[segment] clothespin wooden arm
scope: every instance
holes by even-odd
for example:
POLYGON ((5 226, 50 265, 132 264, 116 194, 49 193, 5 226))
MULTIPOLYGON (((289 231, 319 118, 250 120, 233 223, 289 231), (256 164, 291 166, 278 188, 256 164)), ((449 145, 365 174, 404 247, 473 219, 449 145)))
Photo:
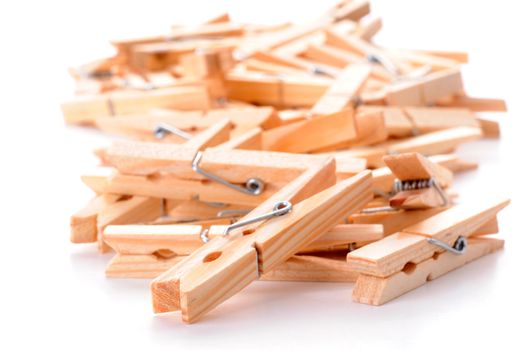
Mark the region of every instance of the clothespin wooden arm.
MULTIPOLYGON (((173 174, 130 175, 119 173, 107 168, 102 168, 82 176, 82 181, 97 193, 140 195, 161 198, 187 200, 197 197, 202 201, 229 203, 250 206, 256 206, 261 203, 282 188, 286 183, 305 170, 305 166, 315 166, 317 161, 326 158, 321 156, 298 155, 300 157, 284 154, 255 152, 240 154, 236 158, 232 152, 230 157, 223 158, 231 162, 230 165, 225 164, 225 169, 229 172, 221 172, 217 169, 208 171, 219 173, 226 179, 236 184, 243 184, 250 178, 260 178, 265 184, 264 190, 259 196, 252 196, 232 189, 222 184, 211 181, 204 181, 200 178, 183 178, 179 175, 185 172, 173 174), (246 162, 256 155, 261 161, 258 169, 246 162), (242 160, 247 167, 246 171, 233 163, 235 158, 242 160), (241 174, 248 174, 244 181, 237 182, 231 180, 240 178, 241 174), (267 168, 261 168, 267 164, 271 166, 267 168), (280 170, 280 164, 286 167, 280 170), (261 157, 265 153, 269 157, 261 157)), ((347 178, 356 174, 365 169, 365 162, 348 156, 338 160, 336 176, 340 179, 347 178)), ((214 155, 207 159, 217 161, 221 158, 214 155)), ((216 152, 213 154, 220 154, 228 155, 230 151, 224 151, 227 153, 216 152)), ((209 149, 203 154, 207 155, 213 149, 209 149)), ((201 162, 207 164, 211 163, 201 162)))
POLYGON ((359 274, 354 288, 352 297, 355 302, 363 303, 373 305, 381 305, 401 295, 443 275, 472 261, 480 257, 493 252, 503 247, 504 242, 503 240, 488 238, 470 238, 465 252, 461 255, 455 255, 448 252, 444 252, 440 253, 435 256, 414 265, 408 265, 406 269, 396 273, 388 277, 381 277, 363 274, 359 274))
POLYGON ((489 204, 483 203, 468 205, 458 205, 431 217, 390 236, 354 251, 348 254, 348 262, 354 266, 356 270, 362 273, 385 277, 402 270, 408 262, 417 262, 422 261, 433 255, 433 253, 440 250, 437 246, 428 242, 427 238, 432 238, 443 241, 447 244, 453 244, 459 236, 469 237, 480 227, 495 217, 499 211, 509 204, 509 200, 499 200, 489 204))
POLYGON ((231 242, 224 249, 211 253, 205 257, 202 263, 195 266, 188 274, 184 275, 180 283, 181 301, 183 320, 187 322, 194 322, 205 313, 240 290, 254 280, 261 274, 271 270, 291 256, 300 248, 317 238, 345 217, 347 213, 352 212, 366 204, 371 198, 371 173, 365 172, 342 182, 297 204, 290 213, 266 222, 253 231, 249 229, 243 229, 243 237, 231 242))
MULTIPOLYGON (((103 234, 104 241, 118 253, 130 255, 146 255, 153 254, 159 251, 167 251, 176 255, 189 255, 204 244, 204 236, 209 240, 223 235, 229 225, 212 225, 205 233, 203 225, 193 224, 171 224, 167 225, 110 225, 105 228, 103 234)), ((305 250, 316 250, 346 244, 350 244, 358 242, 369 242, 381 239, 383 235, 382 225, 368 224, 344 224, 337 225, 305 247, 305 250)))
MULTIPOLYGON (((248 178, 257 177, 265 182, 284 183, 291 181, 311 165, 317 164, 320 160, 320 156, 304 155, 295 155, 280 153, 239 150, 222 150, 208 149, 203 152, 203 156, 200 163, 201 168, 234 183, 244 183, 248 178)), ((191 170, 191 164, 196 154, 196 149, 183 146, 166 144, 133 142, 116 142, 106 152, 105 156, 108 163, 124 174, 146 175, 161 172, 170 172, 181 178, 200 180, 204 177, 191 170)))
POLYGON ((93 96, 86 96, 78 97, 62 104, 62 109, 66 123, 92 123, 96 118, 145 112, 156 107, 174 108, 183 110, 196 109, 204 110, 210 108, 210 103, 207 93, 203 87, 179 87, 175 88, 162 89, 147 91, 121 91, 93 96))
POLYGON ((396 194, 390 198, 390 206, 393 208, 414 209, 423 208, 431 208, 448 205, 450 201, 444 189, 451 185, 453 176, 451 171, 429 160, 418 153, 405 153, 397 155, 384 156, 383 160, 395 175, 398 178, 396 194))
MULTIPOLYGON (((144 115, 116 116, 112 118, 100 118, 95 121, 95 126, 105 132, 137 138, 144 140, 153 140, 155 136, 153 131, 161 124, 167 124, 189 133, 199 132, 210 127, 226 118, 230 120, 234 127, 231 131, 231 136, 235 136, 248 130, 258 127, 265 129, 276 127, 282 123, 272 107, 243 107, 241 108, 233 108, 213 110, 205 112, 197 111, 176 111, 159 109, 151 111, 144 115)), ((180 144, 185 141, 183 139, 174 137, 171 141, 178 140, 180 144)))
POLYGON ((348 107, 353 107, 353 99, 358 97, 359 91, 365 83, 369 76, 371 69, 366 65, 354 64, 345 68, 342 72, 324 94, 311 109, 312 114, 317 115, 326 115, 336 113, 348 107))
POLYGON ((295 255, 269 272, 260 276, 260 280, 277 281, 296 281, 319 282, 355 282, 360 274, 351 269, 344 259, 339 256, 296 255, 295 255))
MULTIPOLYGON (((177 311, 181 309, 180 279, 191 270, 193 266, 202 263, 203 258, 228 244, 234 238, 241 235, 233 231, 228 238, 220 237, 212 240, 204 246, 197 250, 181 263, 152 282, 151 287, 152 291, 154 311, 159 312, 177 311)), ((245 220, 259 216, 266 213, 277 202, 286 200, 290 202, 294 205, 300 201, 307 198, 325 188, 335 183, 334 170, 335 172, 335 165, 334 161, 323 163, 311 168, 298 177, 246 216, 240 220, 245 220)), ((255 229, 261 222, 246 226, 245 230, 255 229)))

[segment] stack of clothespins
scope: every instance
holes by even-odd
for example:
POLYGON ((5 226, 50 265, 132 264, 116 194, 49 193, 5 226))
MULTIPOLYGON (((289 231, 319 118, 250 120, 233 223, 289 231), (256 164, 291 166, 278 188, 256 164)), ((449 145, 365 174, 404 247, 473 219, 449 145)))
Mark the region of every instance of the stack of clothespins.
POLYGON ((95 193, 95 197, 71 218, 71 240, 75 243, 97 242, 100 251, 116 253, 105 271, 110 278, 154 278, 151 288, 155 313, 181 310, 185 322, 193 322, 256 280, 354 282, 353 301, 379 305, 503 246, 503 240, 487 236, 498 232, 496 215, 509 201, 496 199, 458 200, 451 187, 454 173, 473 169, 478 165, 451 153, 462 143, 499 135, 499 124, 478 116, 476 112, 506 110, 502 100, 469 97, 464 91, 460 65, 467 62, 466 53, 381 48, 370 41, 381 27, 381 18, 371 17, 369 1, 345 0, 309 24, 268 26, 233 23, 225 14, 196 27, 173 27, 167 35, 115 41, 116 55, 70 70, 77 82, 77 96, 62 105, 66 123, 91 125, 103 131, 131 138, 97 151, 103 166, 81 178, 95 193))

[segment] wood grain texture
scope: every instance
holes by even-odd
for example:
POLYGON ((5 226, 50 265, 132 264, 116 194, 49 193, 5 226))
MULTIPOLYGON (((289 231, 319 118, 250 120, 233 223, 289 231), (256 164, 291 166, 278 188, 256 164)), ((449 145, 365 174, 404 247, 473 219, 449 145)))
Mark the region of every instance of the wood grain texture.
MULTIPOLYGON (((154 312, 159 313, 181 310, 180 280, 193 269, 194 266, 202 264, 204 258, 210 254, 220 251, 233 240, 243 236, 243 231, 248 230, 255 230, 263 222, 259 222, 247 226, 242 229, 236 229, 231 232, 228 237, 220 237, 213 239, 165 273, 154 280, 151 284, 151 289, 154 312)), ((326 157, 326 161, 308 169, 298 177, 241 219, 244 220, 267 213, 277 201, 289 200, 293 205, 328 187, 334 185, 336 181, 335 175, 335 160, 326 157)))
POLYGON ((417 81, 397 84, 387 87, 386 100, 388 105, 411 106, 426 106, 434 103, 443 98, 456 95, 463 94, 463 84, 461 74, 459 69, 448 69, 432 73, 417 81))
POLYGON ((319 99, 311 109, 311 112, 315 115, 327 115, 336 113, 346 108, 352 107, 353 99, 357 97, 361 88, 363 87, 370 74, 371 69, 367 64, 352 64, 345 68, 326 91, 323 96, 319 99))
POLYGON ((493 200, 486 203, 475 203, 468 205, 458 205, 404 229, 381 240, 356 250, 348 254, 348 261, 357 271, 366 274, 385 277, 402 270, 408 262, 417 263, 430 257, 442 249, 429 243, 426 238, 433 238, 441 240, 451 245, 461 235, 468 237, 487 222, 494 218, 499 211, 509 204, 509 200, 493 200))
POLYGON ((351 215, 351 219, 354 224, 378 224, 383 226, 384 235, 387 236, 400 231, 407 227, 424 220, 441 212, 447 209, 447 207, 439 207, 441 208, 436 208, 412 210, 401 210, 386 212, 364 214, 366 213, 356 213, 351 215))
POLYGON ((383 157, 383 160, 388 167, 397 178, 402 181, 412 180, 429 179, 434 178, 440 187, 447 187, 451 185, 453 180, 453 175, 450 170, 440 165, 429 160, 420 154, 413 152, 394 155, 388 155, 383 157))
POLYGON ((263 146, 264 150, 296 153, 303 153, 330 146, 355 139, 357 135, 355 123, 354 112, 350 109, 345 109, 334 114, 318 116, 279 127, 263 132, 263 146))
POLYGON ((415 265, 411 265, 406 271, 397 272, 387 277, 381 277, 363 274, 359 275, 353 290, 353 301, 365 304, 376 305, 381 305, 425 284, 447 273, 483 256, 502 248, 504 244, 503 240, 487 238, 470 238, 466 252, 461 255, 457 255, 447 252, 443 252, 436 255, 415 265))
POLYGON ((321 235, 344 218, 346 214, 362 207, 371 197, 371 173, 365 172, 342 182, 295 205, 289 214, 269 220, 252 232, 244 230, 245 236, 231 242, 223 249, 206 256, 203 263, 197 265, 187 274, 183 276, 180 287, 182 316, 185 322, 194 322, 213 308, 258 278, 259 274, 266 273, 293 255, 296 251, 321 235), (206 259, 211 256, 216 257, 212 262, 206 259))
POLYGON ((101 252, 104 252, 108 251, 108 246, 104 243, 103 236, 104 228, 109 225, 128 224, 152 221, 162 215, 163 207, 162 199, 139 196, 120 196, 117 201, 101 210, 97 217, 97 237, 98 247, 101 252))
POLYGON ((281 108, 288 107, 311 107, 324 93, 331 84, 331 80, 319 77, 304 77, 292 76, 280 77, 264 75, 257 73, 246 72, 242 74, 236 73, 231 73, 226 76, 226 86, 228 98, 253 103, 259 105, 264 105, 273 106, 281 108))
POLYGON ((108 133, 126 136, 142 140, 154 140, 153 131, 158 124, 162 123, 166 123, 187 132, 197 132, 202 131, 225 119, 229 119, 234 126, 231 135, 235 136, 248 130, 256 127, 260 127, 266 129, 277 126, 281 123, 274 109, 270 107, 235 107, 220 109, 216 109, 205 111, 179 111, 164 109, 159 109, 151 110, 144 114, 122 115, 117 115, 111 118, 99 118, 95 120, 95 126, 103 131, 108 133))
POLYGON ((89 243, 97 241, 97 217, 106 207, 118 201, 119 195, 98 195, 92 199, 81 209, 71 216, 70 221, 70 239, 72 243, 89 243))
POLYGON ((360 274, 352 270, 346 262, 345 255, 341 256, 330 256, 295 255, 276 267, 272 270, 260 276, 260 280, 275 281, 315 282, 355 282, 360 274))
MULTIPOLYGON (((108 264, 106 268, 106 276, 117 278, 154 278, 168 270, 184 259, 184 257, 203 245, 199 235, 205 227, 201 225, 109 225, 104 231, 104 240, 117 253, 108 264)), ((301 254, 314 254, 326 250, 333 252, 335 248, 339 253, 335 258, 334 253, 326 254, 322 257, 311 256, 307 259, 292 257, 272 271, 269 275, 278 276, 273 272, 277 269, 281 271, 280 275, 289 274, 303 276, 301 280, 342 281, 355 280, 357 273, 351 273, 346 261, 346 255, 350 244, 355 243, 369 242, 382 238, 383 232, 381 225, 355 225, 337 225, 303 249, 301 254), (307 266, 305 271, 297 271, 296 265, 299 269, 298 260, 304 261, 307 266), (343 245, 346 250, 342 251, 337 250, 343 245)), ((221 236, 227 226, 211 226, 208 235, 210 239, 221 236)))
POLYGON ((208 109, 210 105, 209 99, 206 91, 200 87, 177 87, 179 88, 152 90, 153 91, 123 91, 115 92, 94 96, 86 96, 78 97, 73 100, 63 103, 62 108, 64 118, 67 123, 90 123, 97 118, 145 112, 152 108, 161 107, 180 109, 186 110, 193 109, 208 109))

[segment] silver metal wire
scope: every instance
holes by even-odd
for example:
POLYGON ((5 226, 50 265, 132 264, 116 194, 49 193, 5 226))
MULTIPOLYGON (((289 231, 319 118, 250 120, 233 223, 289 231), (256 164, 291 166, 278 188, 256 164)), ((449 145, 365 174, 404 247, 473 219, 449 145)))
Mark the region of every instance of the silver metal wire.
POLYGON ((259 179, 255 178, 251 178, 247 180, 244 187, 233 184, 226 180, 214 174, 208 172, 200 168, 199 165, 202 158, 203 154, 202 152, 197 152, 192 162, 192 167, 193 171, 215 182, 219 183, 232 189, 241 192, 245 194, 256 196, 261 194, 264 190, 265 186, 264 182, 259 179))
POLYGON ((156 137, 156 138, 161 139, 165 137, 167 133, 170 133, 178 136, 186 140, 190 140, 192 137, 192 135, 174 126, 167 123, 162 122, 157 124, 153 131, 153 132, 156 137))
POLYGON ((468 242, 466 238, 463 236, 459 236, 452 247, 443 241, 436 239, 432 238, 428 238, 427 241, 432 244, 444 249, 454 254, 459 255, 463 254, 466 250, 468 246, 468 242))
POLYGON ((241 227, 257 222, 284 215, 292 211, 293 205, 288 201, 282 201, 275 204, 272 212, 255 217, 245 220, 236 222, 228 226, 227 227, 223 235, 228 235, 233 229, 241 227))

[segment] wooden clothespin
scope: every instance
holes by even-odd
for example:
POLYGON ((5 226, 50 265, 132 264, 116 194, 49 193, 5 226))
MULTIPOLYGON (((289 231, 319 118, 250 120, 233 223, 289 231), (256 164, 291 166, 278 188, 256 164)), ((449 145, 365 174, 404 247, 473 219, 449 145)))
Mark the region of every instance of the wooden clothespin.
POLYGON ((206 90, 202 87, 197 86, 195 87, 182 87, 162 89, 146 91, 117 91, 99 95, 91 96, 80 96, 72 100, 62 104, 62 109, 66 123, 91 123, 98 118, 141 113, 153 108, 172 108, 186 110, 190 110, 194 109, 205 110, 210 108, 209 98, 206 90))
POLYGON ((433 104, 442 99, 450 97, 464 94, 463 82, 459 68, 452 68, 434 72, 420 79, 414 81, 404 82, 392 85, 386 88, 386 103, 389 105, 412 106, 425 106, 433 104))
MULTIPOLYGON (((245 137, 227 144, 230 125, 227 121, 220 121, 212 127, 193 137, 183 145, 179 145, 133 142, 118 142, 102 153, 104 164, 114 167, 119 173, 83 177, 84 181, 98 193, 123 193, 175 199, 189 199, 197 196, 204 201, 230 203, 255 206, 297 176, 312 164, 318 163, 321 158, 313 155, 298 155, 269 152, 255 152, 233 149, 237 145, 249 142, 245 137)), ((347 178, 365 169, 365 163, 349 157, 339 161, 339 178, 347 178)))
MULTIPOLYGON (((374 145, 368 146, 355 147, 350 150, 346 150, 337 152, 330 152, 330 154, 335 155, 339 158, 338 154, 356 158, 365 158, 369 168, 379 168, 385 165, 382 159, 386 154, 397 154, 415 152, 428 156, 449 153, 453 151, 460 145, 464 143, 480 139, 483 131, 479 128, 469 127, 457 127, 449 129, 433 132, 406 139, 396 140, 389 140, 374 145)), ((327 150, 321 150, 321 153, 327 153, 327 150)))
POLYGON ((366 65, 350 65, 342 71, 342 72, 324 94, 311 109, 311 113, 314 115, 327 115, 337 113, 346 108, 353 107, 354 99, 357 99, 359 91, 370 75, 370 68, 366 65))
POLYGON ((74 243, 85 243, 98 242, 98 247, 101 252, 106 252, 109 248, 103 243, 102 235, 104 228, 109 225, 127 224, 150 221, 155 219, 162 215, 163 208, 162 199, 139 196, 123 195, 99 195, 89 201, 87 205, 72 216, 70 221, 71 231, 71 241, 74 243))
POLYGON ((385 119, 385 125, 389 135, 397 138, 415 136, 431 132, 444 130, 457 127, 469 127, 480 128, 481 124, 476 115, 470 110, 466 108, 449 108, 427 107, 409 107, 375 106, 362 106, 357 110, 362 111, 382 111, 385 119))
POLYGON ((442 100, 437 101, 437 105, 446 107, 463 108, 467 108, 475 112, 506 112, 507 110, 506 102, 501 99, 479 98, 472 97, 464 95, 462 96, 453 96, 441 99, 442 100))
MULTIPOLYGON (((314 61, 318 64, 323 64, 342 69, 350 65, 355 64, 364 65, 369 63, 362 55, 347 51, 341 48, 322 43, 319 44, 311 44, 300 54, 304 57, 314 61)), ((371 71, 371 77, 379 81, 386 83, 390 82, 394 80, 394 75, 383 66, 378 64, 369 64, 371 71)))
POLYGON ((200 79, 207 87, 212 106, 223 107, 226 103, 225 73, 235 65, 232 55, 232 50, 209 48, 211 49, 201 49, 191 54, 185 55, 181 58, 181 65, 186 75, 200 79))
MULTIPOLYGON (((109 263, 106 270, 106 276, 124 278, 154 278, 173 267, 186 256, 191 254, 209 240, 223 235, 229 225, 215 225, 208 227, 196 224, 173 224, 171 225, 109 225, 104 230, 103 239, 117 254, 109 263)), ((322 250, 338 246, 348 247, 349 245, 375 241, 383 237, 382 225, 338 225, 302 249, 301 254, 314 254, 322 250)), ((345 254, 340 254, 340 258, 345 258, 345 254)), ((284 266, 281 270, 285 271, 288 266, 284 266)), ((308 277, 304 274, 304 279, 308 277)))
MULTIPOLYGON (((477 168, 477 164, 460 159, 457 155, 451 154, 444 155, 427 156, 427 160, 430 161, 447 169, 454 173, 470 170, 477 168)), ((392 191, 394 182, 396 179, 395 175, 389 167, 385 166, 372 170, 374 185, 376 195, 388 193, 392 191)))
POLYGON ((360 275, 348 265, 345 256, 348 250, 343 250, 321 256, 315 255, 295 255, 276 267, 272 270, 260 276, 260 280, 275 281, 315 282, 355 282, 360 275))
POLYGON ((292 211, 285 215, 271 219, 256 226, 248 226, 236 230, 224 239, 210 241, 207 245, 197 251, 170 271, 153 281, 152 286, 155 312, 163 312, 181 309, 185 322, 192 322, 254 280, 291 256, 302 247, 326 232, 343 218, 343 213, 356 211, 371 198, 371 178, 368 172, 357 175, 313 196, 307 188, 313 184, 313 179, 320 176, 322 169, 328 169, 327 164, 307 171, 249 214, 242 222, 268 214, 270 209, 280 202, 285 206, 292 205, 292 211), (219 293, 214 291, 218 285, 224 285, 225 291, 219 293), (299 196, 308 197, 303 202, 297 202, 299 196), (284 200, 292 201, 285 205, 284 200))
POLYGON ((253 103, 260 105, 267 105, 281 108, 290 107, 311 107, 322 95, 331 84, 331 79, 319 76, 306 77, 296 76, 284 76, 270 75, 248 72, 230 72, 226 77, 226 86, 228 98, 253 103))
POLYGON ((101 185, 101 178, 92 179, 84 178, 96 186, 103 185, 102 193, 112 193, 125 190, 135 193, 140 192, 151 196, 178 199, 188 199, 198 196, 202 201, 229 203, 248 205, 257 205, 308 168, 326 157, 307 155, 296 155, 283 153, 230 150, 210 148, 198 154, 198 148, 177 145, 133 142, 118 142, 108 149, 104 155, 106 163, 114 167, 120 172, 109 178, 107 176, 101 185))
POLYGON ((265 131, 262 136, 263 149, 282 152, 301 153, 314 151, 323 147, 327 147, 357 139, 357 132, 355 124, 354 111, 349 108, 347 108, 336 113, 309 118, 265 131))
POLYGON ((390 207, 398 209, 421 209, 448 206, 450 201, 447 194, 444 189, 450 186, 452 182, 453 176, 450 170, 430 161, 418 153, 407 153, 403 154, 382 157, 384 161, 398 179, 395 183, 394 187, 396 194, 389 199, 390 207))
MULTIPOLYGON (((281 124, 282 122, 278 117, 274 109, 270 107, 234 107, 236 108, 218 109, 206 111, 179 111, 160 109, 150 111, 144 115, 116 116, 112 118, 100 118, 95 121, 95 126, 105 132, 126 136, 142 140, 154 140, 158 139, 153 131, 161 124, 167 124, 187 133, 196 133, 204 130, 223 120, 228 119, 232 123, 233 128, 230 132, 231 136, 237 136, 255 128, 269 129, 281 124)), ((181 142, 185 140, 179 137, 171 138, 169 132, 166 138, 172 142, 177 141, 181 142)))
POLYGON ((348 253, 348 261, 355 270, 361 274, 357 280, 353 295, 354 300, 363 303, 379 305, 422 285, 431 280, 474 259, 491 252, 502 246, 503 242, 499 240, 485 239, 475 239, 471 238, 481 227, 494 220, 498 212, 509 204, 509 200, 497 200, 484 203, 474 203, 470 205, 458 205, 404 229, 381 240, 348 253))
POLYGON ((369 1, 365 0, 352 1, 348 0, 339 3, 335 8, 331 9, 329 13, 332 18, 336 21, 346 20, 359 21, 363 17, 370 13, 370 5, 369 1))

